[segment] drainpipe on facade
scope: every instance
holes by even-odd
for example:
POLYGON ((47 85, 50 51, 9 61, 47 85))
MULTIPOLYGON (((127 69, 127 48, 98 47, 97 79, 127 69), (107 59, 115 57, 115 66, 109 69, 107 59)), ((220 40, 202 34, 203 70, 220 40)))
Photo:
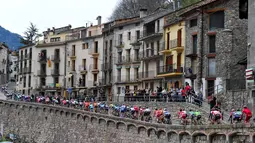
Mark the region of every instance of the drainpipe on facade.
POLYGON ((65 53, 64 60, 64 66, 65 64, 64 69, 64 87, 62 89, 62 94, 63 96, 66 88, 67 90, 66 83, 66 75, 67 77, 66 70, 67 65, 66 67, 67 59, 67 43, 65 42, 64 46, 65 44, 65 50, 63 51, 65 51, 64 55, 65 53))

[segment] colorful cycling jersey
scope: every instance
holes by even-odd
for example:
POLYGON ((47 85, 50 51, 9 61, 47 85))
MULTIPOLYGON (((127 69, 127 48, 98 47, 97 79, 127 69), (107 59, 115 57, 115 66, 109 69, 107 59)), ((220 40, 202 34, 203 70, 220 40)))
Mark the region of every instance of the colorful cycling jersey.
POLYGON ((93 104, 90 104, 89 107, 91 109, 95 108, 94 107, 93 104))
POLYGON ((152 111, 148 108, 143 111, 147 112, 151 112, 152 111))
POLYGON ((131 111, 135 111, 135 109, 134 108, 130 108, 131 111))
POLYGON ((125 112, 126 110, 126 106, 124 105, 123 104, 120 108, 121 112, 125 112))
POLYGON ((163 115, 169 115, 171 114, 167 111, 162 112, 165 114, 163 115))
POLYGON ((201 113, 199 112, 194 112, 194 115, 197 116, 201 115, 201 113))
POLYGON ((195 112, 191 111, 189 112, 190 116, 194 116, 195 114, 195 112))
POLYGON ((240 118, 242 114, 242 112, 241 111, 237 111, 233 113, 234 117, 236 118, 240 118))
POLYGON ((214 115, 220 115, 222 114, 218 111, 211 111, 211 114, 214 115))

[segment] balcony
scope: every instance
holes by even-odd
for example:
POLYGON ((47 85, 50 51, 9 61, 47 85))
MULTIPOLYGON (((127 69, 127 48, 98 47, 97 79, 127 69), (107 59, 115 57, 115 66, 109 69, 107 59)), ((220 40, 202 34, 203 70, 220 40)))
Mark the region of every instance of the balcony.
POLYGON ((41 57, 43 56, 38 56, 38 60, 37 61, 41 63, 46 63, 47 61, 47 57, 45 56, 41 57))
POLYGON ((112 84, 112 79, 107 80, 106 78, 102 78, 104 79, 99 79, 99 85, 104 86, 111 86, 112 84))
POLYGON ((38 76, 41 77, 46 77, 47 75, 46 76, 46 71, 42 70, 38 70, 37 73, 38 76))
POLYGON ((137 35, 139 36, 135 36, 131 37, 130 41, 130 45, 134 46, 134 49, 139 49, 141 44, 143 43, 140 41, 139 40, 141 36, 142 38, 142 35, 137 35))
POLYGON ((193 68, 186 68, 185 71, 185 78, 194 79, 192 80, 196 79, 196 75, 197 77, 196 73, 191 69, 193 68))
POLYGON ((71 66, 68 66, 68 72, 71 73, 75 72, 76 70, 75 71, 75 67, 71 66))
POLYGON ((52 55, 51 57, 51 61, 55 62, 56 63, 60 62, 60 55, 59 54, 57 55, 52 55))
POLYGON ((115 42, 115 47, 118 48, 124 48, 124 42, 122 40, 118 40, 116 41, 115 42))
POLYGON ((52 69, 51 71, 51 75, 54 76, 59 76, 60 75, 59 70, 60 69, 52 69))
POLYGON ((140 83, 142 78, 142 73, 139 72, 138 74, 126 75, 120 75, 115 78, 116 80, 116 84, 127 84, 140 83))
POLYGON ((134 63, 139 63, 141 60, 143 55, 142 55, 138 53, 138 54, 133 56, 132 61, 134 63))
POLYGON ((197 55, 197 51, 198 50, 194 49, 191 51, 186 51, 186 55, 184 56, 191 58, 197 58, 198 54, 197 55))
POLYGON ((70 52, 69 57, 71 59, 76 59, 75 51, 71 51, 73 52, 70 52))
POLYGON ((144 49, 146 50, 142 53, 143 55, 142 60, 150 60, 157 59, 163 56, 158 52, 161 52, 154 49, 146 48, 148 49, 144 49))
POLYGON ((84 75, 85 74, 87 73, 86 65, 80 65, 79 68, 80 74, 84 75))
POLYGON ((175 76, 179 76, 183 74, 183 66, 178 66, 175 64, 171 65, 167 65, 158 67, 158 76, 160 77, 175 76))
POLYGON ((143 41, 144 41, 153 39, 163 37, 163 30, 159 31, 155 31, 155 26, 154 28, 150 28, 144 31, 143 32, 143 36, 138 40, 143 41))
POLYGON ((99 73, 98 65, 96 64, 91 64, 90 67, 92 73, 95 74, 99 73))

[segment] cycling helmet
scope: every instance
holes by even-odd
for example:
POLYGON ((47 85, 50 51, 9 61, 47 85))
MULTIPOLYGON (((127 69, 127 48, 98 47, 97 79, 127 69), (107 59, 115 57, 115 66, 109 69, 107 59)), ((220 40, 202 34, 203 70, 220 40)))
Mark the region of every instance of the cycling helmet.
POLYGON ((164 107, 164 111, 167 111, 166 107, 165 109, 164 107))

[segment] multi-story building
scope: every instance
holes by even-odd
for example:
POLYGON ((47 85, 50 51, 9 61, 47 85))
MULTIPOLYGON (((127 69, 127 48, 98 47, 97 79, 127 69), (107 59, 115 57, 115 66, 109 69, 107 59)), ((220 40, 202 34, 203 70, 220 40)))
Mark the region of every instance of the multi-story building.
POLYGON ((142 51, 141 56, 142 54, 142 80, 141 78, 142 84, 142 88, 145 89, 151 89, 149 90, 154 91, 158 90, 155 88, 163 86, 162 85, 162 79, 164 78, 157 76, 159 72, 158 70, 160 66, 163 66, 163 54, 159 52, 162 51, 165 47, 164 34, 163 36, 164 31, 163 26, 164 28, 164 15, 167 13, 165 11, 161 12, 160 10, 160 12, 147 16, 146 15, 143 19, 143 30, 141 38, 138 40, 143 42, 142 51))
MULTIPOLYGON (((162 77, 164 78, 163 87, 164 87, 168 89, 173 88, 179 88, 183 86, 184 76, 183 74, 184 60, 185 34, 185 22, 183 21, 176 21, 175 19, 171 19, 171 21, 167 21, 167 24, 166 22, 164 27, 165 41, 165 46, 163 50, 160 52, 164 54, 164 65, 159 67, 158 72, 158 77, 162 77)), ((173 15, 177 12, 174 12, 170 14, 173 15)))
POLYGON ((66 65, 67 45, 66 41, 72 39, 76 38, 71 36, 70 36, 84 28, 84 27, 77 28, 73 29, 72 30, 70 24, 69 26, 58 28, 48 29, 47 31, 43 32, 44 36, 44 40, 38 44, 36 46, 35 51, 36 51, 35 55, 36 55, 35 59, 36 63, 34 68, 36 73, 36 76, 34 80, 36 81, 35 85, 36 93, 38 93, 44 95, 46 94, 57 95, 63 94, 65 89, 66 83, 66 65))
POLYGON ((17 76, 18 66, 18 54, 15 52, 13 52, 8 55, 9 65, 9 73, 8 78, 9 78, 8 80, 12 82, 14 82, 18 81, 17 78, 18 80, 17 76))
POLYGON ((8 59, 8 46, 4 43, 0 43, 0 85, 7 83, 7 69, 8 65, 7 67, 8 59))
POLYGON ((103 52, 103 43, 102 30, 104 26, 101 22, 101 16, 99 16, 97 25, 92 26, 84 28, 80 31, 80 35, 77 39, 73 40, 67 40, 67 73, 68 71, 67 80, 67 88, 71 88, 74 96, 79 95, 85 95, 99 97, 98 95, 105 94, 101 92, 101 67, 103 52))
POLYGON ((142 72, 141 63, 141 57, 140 53, 142 42, 138 41, 142 36, 142 27, 143 29, 142 23, 141 25, 142 19, 139 17, 135 18, 133 18, 115 21, 114 30, 115 47, 114 62, 113 71, 115 74, 113 77, 113 81, 115 81, 114 86, 114 90, 115 100, 120 100, 120 101, 124 100, 124 96, 128 96, 131 92, 138 90, 139 87, 141 83, 141 70, 142 72))
POLYGON ((29 94, 34 93, 35 85, 36 82, 35 81, 34 66, 37 64, 35 60, 34 60, 36 56, 35 55, 35 45, 27 45, 29 46, 24 46, 19 49, 18 66, 17 74, 18 76, 16 88, 17 91, 24 94, 29 94))
POLYGON ((224 89, 228 90, 233 89, 238 89, 245 85, 244 73, 246 67, 237 63, 247 55, 247 21, 240 11, 243 3, 238 0, 224 0, 226 1, 217 0, 213 1, 209 0, 204 0, 192 6, 191 8, 179 16, 185 17, 185 22, 186 44, 185 49, 186 61, 186 68, 189 68, 186 72, 186 81, 190 83, 194 87, 196 91, 202 90, 205 97, 214 94, 219 90, 224 89))

